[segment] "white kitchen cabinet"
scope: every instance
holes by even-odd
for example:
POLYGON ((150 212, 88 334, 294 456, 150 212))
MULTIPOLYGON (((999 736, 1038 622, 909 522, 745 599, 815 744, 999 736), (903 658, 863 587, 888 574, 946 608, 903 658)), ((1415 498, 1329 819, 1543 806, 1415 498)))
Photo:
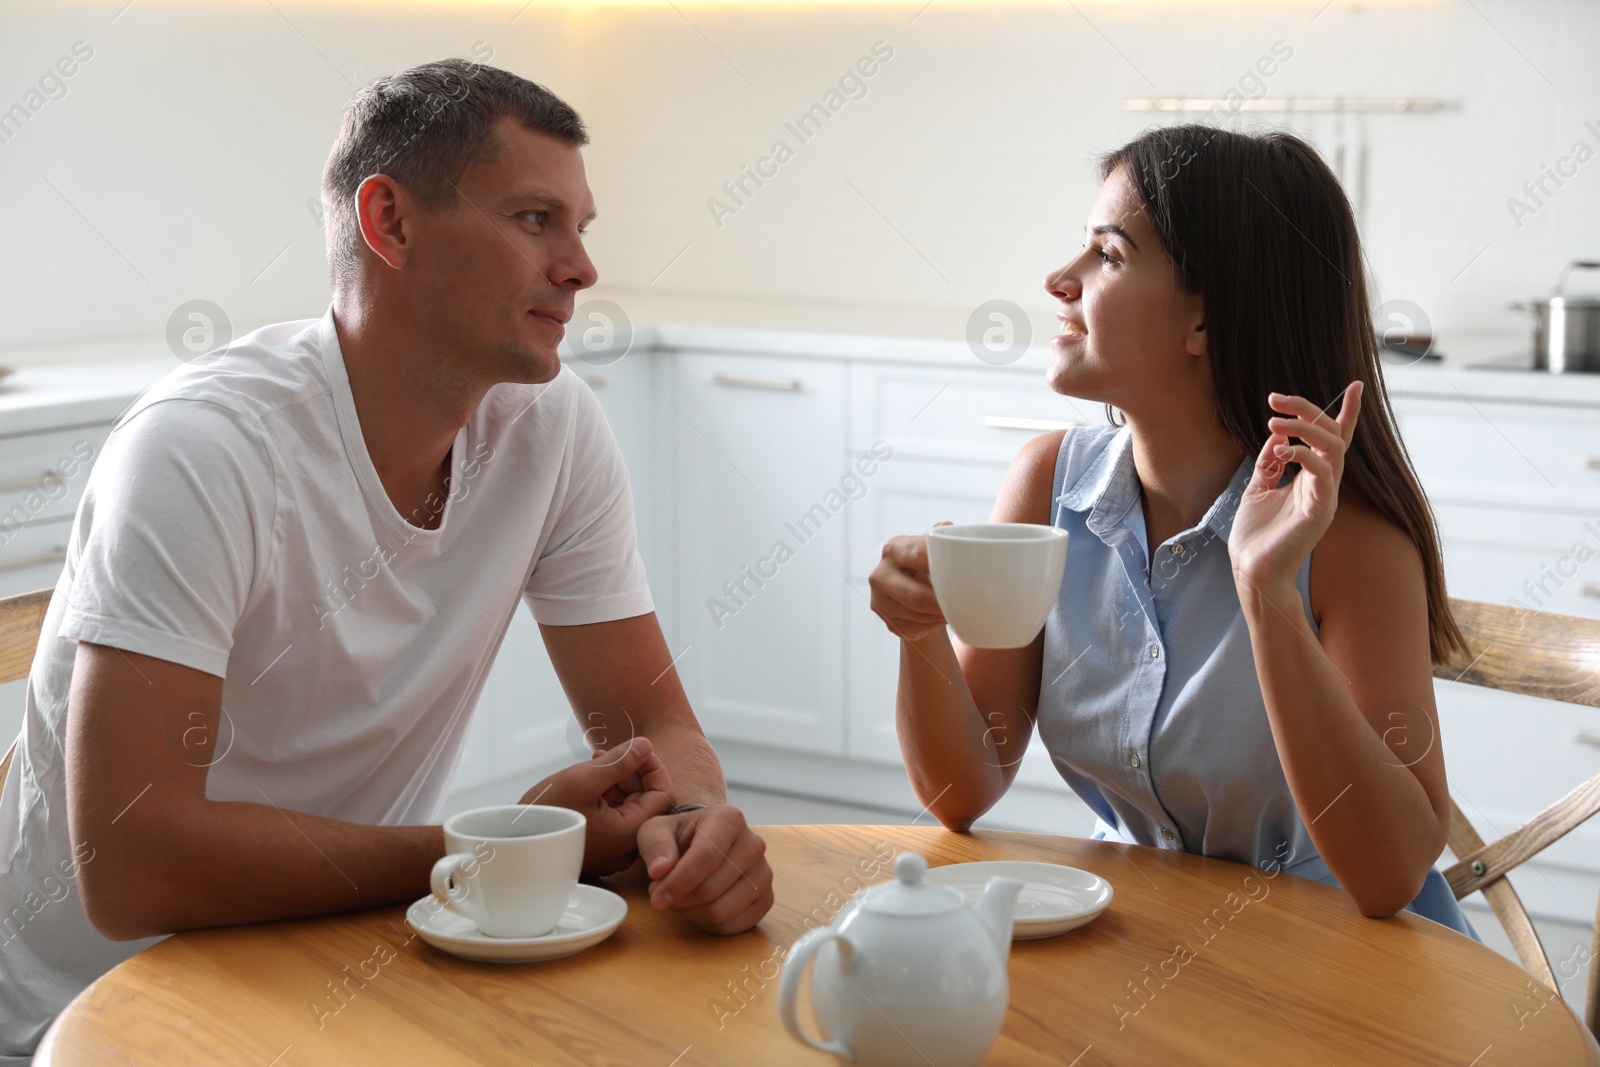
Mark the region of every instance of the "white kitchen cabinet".
POLYGON ((1507 506, 1587 508, 1600 514, 1600 405, 1557 399, 1540 403, 1491 401, 1457 393, 1434 396, 1397 395, 1395 403, 1407 446, 1425 487, 1434 500, 1468 500, 1507 506))
POLYGON ((1040 371, 997 367, 978 368, 860 363, 851 364, 851 449, 865 452, 874 441, 885 440, 898 456, 914 456, 957 464, 984 463, 1005 467, 1031 435, 1062 426, 1099 424, 1104 421, 1101 407, 1051 392, 1040 371))
POLYGON ((928 461, 897 452, 868 482, 867 494, 854 508, 850 517, 849 576, 863 582, 880 560, 883 545, 891 536, 924 534, 935 522, 978 523, 988 522, 1007 468, 994 464, 962 465, 928 461))
MULTIPOLYGON (((847 602, 849 713, 847 755, 853 760, 904 767, 894 720, 901 650, 899 642, 870 608, 870 591, 865 581, 850 580, 852 595, 847 602)), ((1084 807, 1069 791, 1035 731, 1017 773, 1015 784, 1062 793, 1074 807, 1084 807)))
POLYGON ((868 481, 868 492, 851 513, 847 610, 849 691, 848 755, 857 759, 903 764, 893 719, 901 643, 871 610, 867 578, 880 559, 883 544, 892 536, 922 533, 935 522, 945 520, 960 523, 988 521, 1005 468, 992 464, 964 466, 913 458, 897 451, 868 481))
POLYGON ((844 751, 844 582, 845 512, 858 505, 840 490, 846 466, 844 368, 830 361, 686 352, 674 356, 670 395, 663 389, 660 417, 673 421, 676 466, 661 471, 675 485, 677 586, 676 666, 708 736, 835 755, 844 751))
POLYGON ((1444 554, 1449 592, 1454 597, 1589 618, 1600 618, 1600 509, 1589 513, 1574 510, 1512 509, 1494 505, 1448 501, 1435 503, 1444 554))

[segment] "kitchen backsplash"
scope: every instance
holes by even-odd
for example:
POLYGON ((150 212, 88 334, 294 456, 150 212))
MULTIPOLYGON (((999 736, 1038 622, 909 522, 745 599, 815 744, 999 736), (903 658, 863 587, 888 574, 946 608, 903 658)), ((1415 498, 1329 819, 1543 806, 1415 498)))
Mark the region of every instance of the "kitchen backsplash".
POLYGON ((1600 120, 1600 6, 1590 0, 1411 3, 1175 3, 794 5, 484 6, 171 3, 10 3, 0 21, 0 108, 20 103, 27 117, 0 123, 0 290, 6 293, 0 348, 163 331, 172 312, 194 299, 214 302, 237 328, 320 312, 327 299, 318 185, 321 166, 353 87, 402 65, 455 54, 510 67, 569 98, 593 128, 588 168, 601 213, 590 241, 605 286, 670 293, 967 308, 998 298, 1046 311, 1040 278, 1079 247, 1098 155, 1169 115, 1125 110, 1128 97, 1423 97, 1452 105, 1427 113, 1212 113, 1232 126, 1285 125, 1310 137, 1340 171, 1359 210, 1379 297, 1414 303, 1439 334, 1503 332, 1512 346, 1529 333, 1505 305, 1545 293, 1564 261, 1600 253, 1600 120), (61 57, 79 57, 71 76, 51 77, 61 57))

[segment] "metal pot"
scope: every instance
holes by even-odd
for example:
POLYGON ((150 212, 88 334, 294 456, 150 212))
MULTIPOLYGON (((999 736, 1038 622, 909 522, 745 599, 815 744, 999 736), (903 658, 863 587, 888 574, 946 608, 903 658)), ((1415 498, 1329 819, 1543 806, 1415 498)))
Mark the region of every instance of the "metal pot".
POLYGON ((1600 372, 1600 297, 1567 297, 1564 292, 1567 277, 1573 269, 1600 269, 1600 260, 1576 260, 1563 267, 1551 299, 1511 305, 1512 310, 1533 312, 1535 316, 1534 368, 1552 373, 1584 372, 1591 373, 1600 372))

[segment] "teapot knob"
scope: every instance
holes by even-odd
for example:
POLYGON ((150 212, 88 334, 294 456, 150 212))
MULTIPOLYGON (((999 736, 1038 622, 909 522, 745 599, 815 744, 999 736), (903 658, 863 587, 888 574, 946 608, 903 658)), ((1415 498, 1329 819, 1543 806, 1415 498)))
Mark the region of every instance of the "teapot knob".
POLYGON ((915 852, 903 852, 895 860, 895 874, 900 884, 907 886, 918 886, 922 884, 923 877, 927 869, 927 862, 923 856, 915 852))

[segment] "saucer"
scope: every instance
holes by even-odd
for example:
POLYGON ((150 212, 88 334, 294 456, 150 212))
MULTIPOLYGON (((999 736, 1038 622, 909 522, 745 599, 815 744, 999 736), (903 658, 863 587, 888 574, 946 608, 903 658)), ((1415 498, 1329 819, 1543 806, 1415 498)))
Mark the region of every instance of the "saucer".
POLYGON ((1014 910, 1013 940, 1028 940, 1054 936, 1087 924, 1102 913, 1113 900, 1113 888, 1105 878, 1080 869, 1049 863, 1018 861, 987 861, 952 864, 928 869, 924 879, 926 883, 950 886, 960 891, 970 903, 978 901, 990 877, 1003 876, 1023 882, 1014 910))
POLYGON ((606 939, 621 925, 627 914, 627 904, 619 895, 605 888, 579 883, 569 899, 566 909, 553 931, 537 937, 515 938, 493 937, 482 933, 472 921, 443 907, 431 895, 418 900, 406 910, 406 922, 428 943, 441 950, 466 959, 488 962, 521 963, 560 959, 581 952, 606 939))

